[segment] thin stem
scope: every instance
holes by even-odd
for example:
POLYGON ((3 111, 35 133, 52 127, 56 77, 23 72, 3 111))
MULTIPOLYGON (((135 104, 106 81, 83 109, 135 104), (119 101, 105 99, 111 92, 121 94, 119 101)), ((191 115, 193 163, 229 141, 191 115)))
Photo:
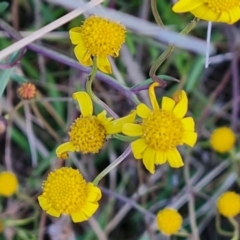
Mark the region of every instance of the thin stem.
POLYGON ((157 9, 157 1, 155 0, 151 0, 151 6, 152 12, 156 22, 159 26, 164 27, 164 25, 160 16, 157 9))
POLYGON ((4 115, 4 118, 7 120, 9 120, 14 113, 23 105, 23 101, 21 100, 10 112, 4 115))
MULTIPOLYGON (((164 87, 166 86, 166 83, 162 80, 161 80, 156 76, 156 72, 157 70, 161 65, 169 56, 173 51, 175 47, 176 46, 172 44, 167 47, 167 48, 159 57, 155 62, 150 69, 149 74, 150 77, 155 81, 160 81, 161 86, 164 87)), ((179 34, 187 34, 193 29, 194 29, 197 24, 199 20, 195 18, 182 30, 183 31, 179 34)))
POLYGON ((97 97, 94 93, 92 89, 92 87, 93 81, 97 73, 97 63, 95 55, 93 58, 93 66, 90 77, 88 79, 86 83, 86 90, 90 96, 93 101, 97 104, 104 108, 114 119, 118 118, 118 115, 106 104, 97 97))
POLYGON ((209 21, 208 23, 207 34, 207 46, 206 51, 205 64, 205 68, 208 68, 209 64, 209 54, 210 50, 211 34, 212 26, 212 22, 209 21))
POLYGON ((193 237, 194 240, 200 240, 197 226, 195 212, 195 200, 192 191, 192 185, 190 181, 190 171, 189 166, 190 156, 190 152, 188 152, 188 154, 186 158, 185 157, 184 175, 185 180, 190 197, 189 196, 188 207, 189 212, 190 224, 191 228, 193 237))
POLYGON ((233 238, 230 240, 239 240, 239 225, 237 221, 232 217, 230 218, 228 218, 230 222, 233 226, 234 227, 234 231, 233 238))
POLYGON ((129 145, 128 147, 117 159, 106 168, 93 180, 93 184, 95 184, 97 186, 100 180, 105 176, 114 168, 120 164, 131 152, 131 148, 129 145))
POLYGON ((217 211, 215 223, 216 229, 218 233, 224 236, 231 237, 233 236, 233 232, 230 232, 226 231, 221 228, 220 220, 220 216, 218 212, 217 211))

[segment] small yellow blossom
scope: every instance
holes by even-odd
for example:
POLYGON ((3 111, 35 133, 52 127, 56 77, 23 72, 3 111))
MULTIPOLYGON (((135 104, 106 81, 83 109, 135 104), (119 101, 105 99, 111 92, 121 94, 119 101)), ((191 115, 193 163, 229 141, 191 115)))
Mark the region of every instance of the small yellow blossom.
POLYGON ((9 197, 13 195, 17 191, 18 187, 18 181, 16 175, 14 173, 6 171, 4 171, 0 173, 0 195, 7 197, 9 197))
POLYGON ((34 98, 36 94, 36 86, 34 84, 27 82, 28 83, 23 83, 18 89, 17 91, 19 95, 22 99, 28 100, 34 98))
POLYGON ((101 198, 102 194, 100 189, 92 183, 87 183, 82 176, 79 171, 71 168, 65 167, 56 170, 48 175, 47 180, 43 184, 43 193, 38 197, 39 203, 43 210, 47 212, 50 216, 58 217, 62 214, 70 215, 74 223, 75 222, 80 222, 84 221, 88 219, 95 213, 99 206, 98 202, 101 198))
POLYGON ((101 17, 95 16, 91 16, 85 20, 82 26, 73 28, 69 30, 70 37, 72 44, 77 45, 74 49, 75 54, 78 60, 82 65, 89 66, 93 65, 92 56, 95 56, 97 59, 97 65, 100 70, 105 73, 110 73, 112 72, 110 63, 107 56, 118 57, 121 46, 125 40, 126 31, 124 26, 120 24, 101 17))
POLYGON ((232 24, 236 22, 240 19, 240 1, 238 0, 179 0, 179 1, 175 3, 172 9, 174 12, 179 13, 190 12, 196 17, 207 21, 218 22, 224 22, 230 24, 232 24))
POLYGON ((214 130, 210 138, 210 143, 213 149, 218 152, 223 153, 227 152, 232 149, 235 143, 236 139, 236 137, 234 133, 230 128, 226 127, 221 127, 214 130))
POLYGON ((136 159, 143 159, 143 163, 150 173, 154 173, 155 169, 155 164, 164 164, 167 160, 171 167, 176 168, 182 167, 184 164, 181 156, 177 148, 178 145, 183 145, 184 143, 192 147, 195 145, 197 138, 197 133, 194 132, 195 124, 193 118, 189 117, 183 118, 187 112, 188 104, 188 100, 185 91, 179 91, 174 95, 174 99, 167 97, 163 97, 161 107, 160 109, 155 95, 154 88, 160 85, 156 82, 149 87, 149 94, 151 103, 153 110, 150 110, 146 105, 142 103, 137 106, 137 115, 143 119, 141 124, 127 123, 123 125, 123 133, 129 136, 139 136, 140 138, 131 143, 133 154, 136 159))
POLYGON ((75 92, 72 97, 78 102, 81 112, 80 117, 75 120, 72 124, 70 128, 69 134, 70 140, 67 142, 62 144, 56 149, 56 153, 59 158, 66 159, 68 156, 67 152, 80 152, 84 154, 91 153, 97 153, 103 146, 106 140, 108 135, 115 134, 121 132, 122 127, 124 123, 130 122, 133 123, 137 112, 133 111, 128 115, 124 117, 114 120, 111 117, 109 118, 106 117, 106 112, 105 110, 100 113, 96 116, 93 115, 93 104, 91 99, 89 95, 85 92, 75 92))
POLYGON ((162 210, 157 214, 157 218, 156 219, 158 228, 161 233, 168 236, 175 234, 179 231, 182 225, 182 217, 178 212, 178 211, 172 208, 166 208, 162 210))
POLYGON ((221 214, 226 217, 234 217, 240 213, 240 195, 232 191, 227 191, 220 196, 217 202, 217 208, 220 214, 221 214))

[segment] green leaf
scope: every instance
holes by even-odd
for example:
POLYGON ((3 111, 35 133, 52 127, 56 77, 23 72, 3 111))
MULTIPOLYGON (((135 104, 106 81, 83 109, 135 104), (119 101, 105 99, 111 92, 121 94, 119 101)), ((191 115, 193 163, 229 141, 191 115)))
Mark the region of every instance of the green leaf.
POLYGON ((9 4, 10 3, 5 2, 1 2, 0 5, 0 13, 2 13, 8 8, 9 4))
POLYGON ((5 89, 7 85, 10 80, 10 78, 13 72, 14 68, 10 68, 10 69, 5 70, 4 69, 0 75, 0 98, 1 98, 5 89))

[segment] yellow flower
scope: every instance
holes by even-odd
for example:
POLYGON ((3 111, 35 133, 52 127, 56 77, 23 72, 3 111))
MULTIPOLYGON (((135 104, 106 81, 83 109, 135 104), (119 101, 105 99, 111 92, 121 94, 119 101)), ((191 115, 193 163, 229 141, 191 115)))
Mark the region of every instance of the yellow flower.
POLYGON ((176 147, 184 143, 192 147, 194 146, 197 139, 197 133, 194 132, 194 120, 190 117, 183 118, 187 112, 188 100, 185 91, 181 91, 175 94, 174 99, 167 97, 163 97, 162 102, 161 109, 160 109, 155 95, 154 88, 160 84, 156 82, 149 87, 149 94, 153 110, 150 110, 146 105, 142 103, 137 106, 137 113, 143 120, 141 124, 137 124, 127 123, 123 125, 123 133, 129 136, 139 136, 141 138, 131 143, 133 154, 136 159, 143 159, 143 163, 150 173, 154 173, 155 169, 155 164, 164 164, 167 160, 171 167, 176 168, 182 167, 184 165, 181 156, 176 147))
POLYGON ((17 191, 18 187, 18 181, 16 175, 14 173, 6 171, 4 171, 0 173, 0 195, 7 197, 9 197, 13 195, 17 191))
POLYGON ((101 17, 95 16, 91 16, 86 19, 81 27, 75 27, 69 30, 70 37, 72 44, 77 45, 74 49, 75 54, 78 60, 82 65, 89 66, 93 65, 92 56, 97 56, 97 65, 100 70, 105 73, 111 73, 111 66, 107 56, 118 57, 121 46, 124 43, 126 31, 124 26, 120 24, 101 17))
POLYGON ((72 123, 71 128, 68 134, 70 138, 69 142, 63 143, 56 149, 56 153, 59 158, 66 159, 68 156, 67 152, 82 152, 83 154, 90 153, 97 153, 103 146, 106 140, 108 135, 115 134, 121 132, 122 127, 124 123, 129 122, 133 122, 137 113, 133 110, 128 116, 114 120, 106 117, 106 112, 105 110, 100 113, 96 116, 93 115, 93 104, 91 99, 89 95, 85 92, 73 92, 73 98, 78 102, 81 112, 81 116, 72 123))
POLYGON ((220 196, 217 202, 217 208, 220 214, 221 214, 226 217, 234 217, 240 213, 240 195, 236 193, 231 191, 227 191, 220 196))
POLYGON ((39 203, 43 210, 47 212, 50 216, 58 217, 62 214, 66 214, 71 216, 73 222, 81 222, 86 220, 90 218, 96 211, 99 205, 98 202, 102 197, 101 190, 92 183, 87 183, 82 176, 79 171, 71 168, 65 167, 56 170, 48 175, 47 180, 43 184, 43 193, 38 197, 39 203))
POLYGON ((211 136, 210 141, 210 143, 213 149, 218 152, 223 153, 227 152, 232 149, 235 143, 236 138, 234 133, 230 128, 226 127, 221 127, 216 129, 215 129, 211 136))
POLYGON ((182 217, 175 209, 169 208, 165 208, 157 214, 157 220, 156 218, 158 228, 160 232, 161 232, 165 235, 169 236, 178 232, 182 225, 182 217))
POLYGON ((172 10, 177 13, 191 12, 195 17, 208 21, 217 22, 224 22, 230 24, 232 24, 236 22, 240 19, 240 1, 238 0, 179 0, 178 2, 174 4, 172 10))

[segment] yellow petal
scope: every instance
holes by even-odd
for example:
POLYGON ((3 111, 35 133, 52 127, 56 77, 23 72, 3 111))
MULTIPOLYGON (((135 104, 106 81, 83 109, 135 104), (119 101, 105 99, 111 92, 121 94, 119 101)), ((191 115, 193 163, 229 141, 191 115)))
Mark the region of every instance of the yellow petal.
POLYGON ((97 56, 97 66, 100 70, 101 71, 105 73, 110 74, 112 73, 110 61, 108 60, 107 56, 103 57, 97 56))
POLYGON ((223 13, 222 11, 218 17, 217 21, 228 23, 229 23, 230 19, 230 15, 229 12, 225 12, 225 10, 223 13))
POLYGON ((101 199, 102 195, 101 190, 96 186, 92 183, 88 183, 87 186, 87 193, 88 193, 87 197, 87 201, 90 202, 95 202, 101 199))
POLYGON ((166 154, 163 152, 156 151, 155 164, 159 164, 160 165, 166 163, 167 159, 166 154))
POLYGON ((105 128, 107 132, 107 134, 115 134, 121 132, 122 132, 123 124, 128 123, 133 123, 135 119, 136 115, 136 111, 132 111, 131 113, 124 117, 114 120, 110 122, 105 125, 105 128))
POLYGON ((108 123, 109 122, 110 122, 109 118, 106 117, 106 112, 107 114, 106 110, 103 110, 102 112, 97 115, 97 119, 104 125, 108 123))
POLYGON ((168 111, 172 111, 176 103, 174 100, 168 97, 163 97, 162 99, 162 103, 161 108, 164 110, 168 111))
POLYGON ((83 42, 81 32, 81 28, 79 27, 75 27, 69 30, 70 39, 72 43, 72 44, 76 45, 81 43, 83 42))
POLYGON ((81 113, 84 117, 91 116, 93 113, 93 104, 91 99, 89 95, 87 94, 89 93, 83 92, 74 92, 72 96, 74 100, 76 100, 78 102, 81 113))
POLYGON ((235 7, 230 10, 229 11, 230 18, 229 21, 225 21, 225 20, 221 14, 220 18, 217 20, 221 20, 221 22, 225 22, 229 24, 233 24, 239 20, 240 18, 240 7, 238 6, 236 7, 235 7))
MULTIPOLYGON (((183 142, 191 147, 193 147, 195 144, 197 140, 197 133, 189 131, 185 131, 183 134, 183 138, 182 140, 183 142)), ((224 139, 223 140, 224 142, 224 139)))
POLYGON ((46 210, 46 214, 47 213, 52 216, 56 217, 60 217, 60 212, 53 208, 48 208, 50 209, 46 210))
POLYGON ((181 120, 181 121, 183 125, 185 131, 194 131, 195 127, 195 123, 192 117, 187 117, 182 119, 181 120))
POLYGON ((135 141, 131 143, 131 146, 133 154, 136 159, 141 159, 144 151, 147 147, 147 145, 144 140, 140 138, 141 139, 135 140, 135 141))
POLYGON ((209 8, 206 4, 202 4, 204 5, 201 5, 197 8, 192 10, 191 13, 196 17, 203 20, 210 21, 218 21, 216 20, 220 17, 220 13, 218 13, 209 8))
POLYGON ((143 129, 141 125, 132 123, 125 123, 123 126, 122 131, 125 135, 130 136, 141 136, 143 133, 143 129))
POLYGON ((155 82, 151 84, 149 88, 149 96, 151 104, 153 109, 155 110, 159 109, 159 105, 157 101, 155 91, 155 87, 160 86, 160 83, 156 82, 155 82))
POLYGON ((83 44, 79 44, 74 48, 74 52, 76 56, 76 57, 81 64, 85 66, 89 66, 93 65, 93 62, 91 56, 87 50, 84 44, 82 43, 83 44))
POLYGON ((188 106, 188 99, 185 91, 182 90, 178 95, 178 97, 177 95, 178 101, 175 106, 173 110, 174 114, 179 118, 183 118, 186 114, 188 106))
POLYGON ((137 115, 144 119, 148 117, 151 112, 151 111, 145 104, 141 103, 137 106, 137 115))
POLYGON ((93 202, 86 202, 83 207, 82 210, 82 211, 84 214, 85 215, 89 218, 95 213, 99 206, 100 205, 96 202, 92 203, 93 202))
POLYGON ((204 1, 202 0, 178 0, 180 1, 176 2, 172 8, 173 12, 179 13, 188 12, 198 7, 199 5, 204 4, 204 1))
POLYGON ((155 163, 156 151, 148 147, 144 152, 143 155, 143 163, 148 171, 152 174, 155 172, 155 163))
POLYGON ((66 159, 65 155, 66 156, 68 156, 67 152, 74 152, 76 150, 74 146, 71 142, 67 142, 62 144, 56 149, 56 154, 58 158, 66 159))
POLYGON ((167 159, 169 163, 169 165, 173 168, 178 168, 183 166, 184 164, 182 160, 182 158, 178 150, 176 148, 172 150, 170 150, 166 153, 167 155, 167 159))
POLYGON ((39 204, 43 210, 47 210, 49 207, 48 200, 47 202, 46 198, 41 195, 38 197, 39 204))
POLYGON ((83 210, 78 211, 80 212, 72 213, 71 215, 72 221, 75 223, 85 221, 89 218, 81 211, 83 210))

